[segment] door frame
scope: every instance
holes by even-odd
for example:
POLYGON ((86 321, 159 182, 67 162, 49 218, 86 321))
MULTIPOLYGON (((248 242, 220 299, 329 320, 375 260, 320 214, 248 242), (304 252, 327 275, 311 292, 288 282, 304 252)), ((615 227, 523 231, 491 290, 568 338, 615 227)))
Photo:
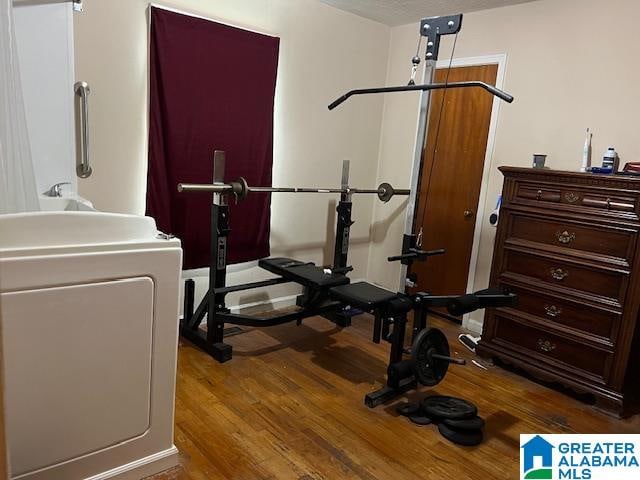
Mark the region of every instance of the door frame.
MULTIPOLYGON (((490 175, 493 169, 493 156, 497 126, 502 101, 498 97, 494 97, 493 101, 481 182, 481 188, 479 193, 470 260, 466 292, 475 291, 475 281, 479 252, 481 232, 486 220, 488 226, 488 215, 494 208, 493 203, 487 206, 490 175)), ((507 60, 507 53, 491 55, 468 57, 440 60, 436 62, 436 69, 472 66, 491 65, 498 64, 495 87, 503 90, 507 60)), ((482 329, 482 316, 473 318, 469 313, 463 315, 462 326, 479 333, 482 329)))

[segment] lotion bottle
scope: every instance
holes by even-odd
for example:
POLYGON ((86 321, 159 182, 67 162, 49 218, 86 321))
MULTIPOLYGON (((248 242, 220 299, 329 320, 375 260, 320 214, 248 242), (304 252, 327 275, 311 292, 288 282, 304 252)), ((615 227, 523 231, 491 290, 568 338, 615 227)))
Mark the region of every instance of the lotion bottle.
POLYGON ((613 172, 617 172, 619 165, 619 158, 617 153, 613 147, 609 147, 603 156, 603 165, 602 163, 603 168, 611 168, 613 172))

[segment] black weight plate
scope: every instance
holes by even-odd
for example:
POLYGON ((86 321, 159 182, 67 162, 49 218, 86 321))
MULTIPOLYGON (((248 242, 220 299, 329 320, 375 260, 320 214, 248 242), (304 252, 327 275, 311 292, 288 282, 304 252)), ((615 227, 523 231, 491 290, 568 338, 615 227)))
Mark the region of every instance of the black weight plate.
POLYGON ((396 406, 396 411, 401 415, 406 416, 413 415, 420 412, 421 408, 418 403, 412 403, 408 402, 406 403, 402 403, 396 406))
POLYGON ((443 437, 456 444, 464 446, 477 446, 483 441, 483 434, 482 430, 457 430, 452 428, 444 423, 438 423, 438 429, 443 437))
POLYGON ((392 198, 394 194, 394 190, 392 186, 388 183, 384 182, 385 183, 381 183, 378 187, 378 196, 380 200, 386 203, 387 202, 392 198))
POLYGON ((426 414, 432 417, 443 419, 464 419, 471 418, 477 415, 477 407, 471 403, 463 399, 447 396, 428 396, 422 402, 422 408, 426 414))
POLYGON ((484 420, 478 416, 473 417, 461 419, 443 419, 442 422, 448 426, 458 430, 479 430, 483 428, 485 424, 484 420))
POLYGON ((418 425, 423 426, 433 423, 433 420, 429 417, 424 414, 424 412, 420 411, 418 413, 410 415, 408 417, 411 422, 418 425))
POLYGON ((441 382, 447 373, 449 362, 441 360, 434 359, 430 356, 435 353, 445 356, 450 356, 449 344, 445 335, 439 330, 435 328, 428 328, 419 332, 414 341, 412 348, 412 357, 415 361, 414 372, 417 380, 422 384, 428 386, 434 386, 441 382))

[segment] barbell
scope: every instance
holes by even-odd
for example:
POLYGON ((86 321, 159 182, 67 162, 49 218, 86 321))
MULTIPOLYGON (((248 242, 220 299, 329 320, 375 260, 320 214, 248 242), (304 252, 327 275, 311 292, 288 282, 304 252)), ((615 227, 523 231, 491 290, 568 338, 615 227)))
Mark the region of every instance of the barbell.
POLYGON ((395 189, 391 184, 384 182, 374 189, 363 189, 347 187, 337 188, 317 188, 295 187, 271 187, 249 186, 243 177, 239 177, 237 180, 226 183, 202 184, 180 183, 177 185, 178 192, 206 192, 224 194, 232 194, 236 197, 237 201, 241 201, 245 199, 249 193, 329 193, 350 194, 376 194, 381 201, 388 202, 393 196, 400 195, 406 196, 410 194, 410 189, 395 189))

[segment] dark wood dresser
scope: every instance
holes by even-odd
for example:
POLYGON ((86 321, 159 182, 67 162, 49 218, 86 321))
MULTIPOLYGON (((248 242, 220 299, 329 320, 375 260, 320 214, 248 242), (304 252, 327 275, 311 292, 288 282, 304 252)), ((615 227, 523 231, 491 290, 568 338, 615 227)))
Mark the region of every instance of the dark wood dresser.
POLYGON ((496 236, 490 286, 504 286, 519 295, 518 307, 487 310, 478 353, 484 357, 493 357, 520 368, 540 379, 560 383, 578 392, 594 394, 597 407, 620 416, 632 413, 637 401, 640 379, 640 333, 637 327, 640 301, 640 257, 637 253, 640 224, 640 179, 625 177, 525 168, 501 167, 504 177, 503 200, 496 236))

